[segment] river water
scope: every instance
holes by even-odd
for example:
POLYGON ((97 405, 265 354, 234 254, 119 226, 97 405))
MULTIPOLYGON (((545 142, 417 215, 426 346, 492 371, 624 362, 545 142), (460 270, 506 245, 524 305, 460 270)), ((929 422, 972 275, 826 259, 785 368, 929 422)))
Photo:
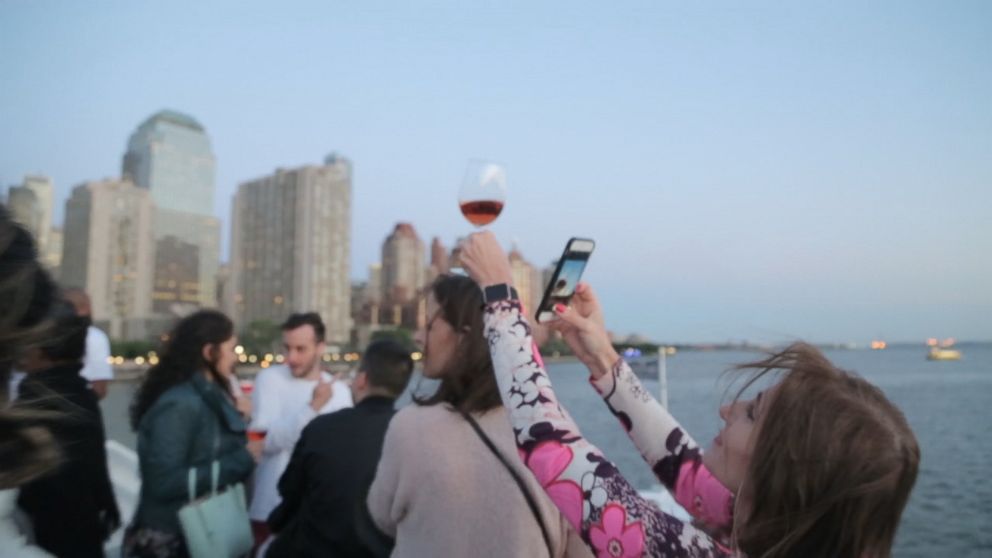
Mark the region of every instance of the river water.
MULTIPOLYGON (((894 555, 898 557, 992 557, 992 368, 992 345, 963 345, 964 360, 947 362, 926 362, 923 348, 897 347, 881 351, 828 351, 828 357, 841 367, 856 371, 880 387, 905 413, 922 447, 922 463, 918 480, 898 534, 894 555)), ((683 351, 667 359, 669 401, 672 413, 704 447, 719 430, 718 406, 726 392, 726 381, 721 375, 730 365, 755 359, 755 353, 723 351, 705 352, 683 351)), ((639 489, 651 488, 656 484, 652 473, 590 385, 584 368, 578 363, 558 363, 548 366, 559 399, 577 421, 584 435, 599 447, 639 489)), ((114 383, 103 407, 109 437, 133 447, 135 437, 127 426, 126 413, 135 385, 129 382, 114 383)), ((658 381, 645 379, 646 388, 658 393, 658 381)), ((429 384, 414 379, 411 385, 429 390, 429 384)))

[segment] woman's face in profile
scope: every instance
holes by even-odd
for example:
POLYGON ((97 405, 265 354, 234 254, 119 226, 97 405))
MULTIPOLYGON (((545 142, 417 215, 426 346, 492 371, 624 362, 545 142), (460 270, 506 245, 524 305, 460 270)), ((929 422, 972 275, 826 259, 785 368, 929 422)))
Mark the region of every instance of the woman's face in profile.
POLYGON ((754 441, 759 429, 761 416, 774 394, 774 387, 758 394, 754 399, 741 399, 720 407, 719 414, 725 424, 703 455, 703 462, 713 475, 726 487, 733 492, 737 493, 745 479, 751 458, 754 441))
POLYGON ((237 360, 237 355, 234 350, 237 344, 237 337, 233 336, 217 346, 217 358, 214 364, 218 372, 227 377, 231 376, 234 372, 234 368, 237 360))
POLYGON ((428 378, 440 378, 448 368, 448 363, 453 357, 459 340, 459 336, 451 325, 444 319, 442 310, 432 294, 427 299, 427 319, 425 327, 419 329, 415 335, 415 340, 421 348, 423 355, 423 375, 428 378))

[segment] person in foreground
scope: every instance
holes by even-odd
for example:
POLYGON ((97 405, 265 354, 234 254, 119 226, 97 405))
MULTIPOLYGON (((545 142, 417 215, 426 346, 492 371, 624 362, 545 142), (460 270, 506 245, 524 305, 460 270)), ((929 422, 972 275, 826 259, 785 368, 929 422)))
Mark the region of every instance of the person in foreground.
MULTIPOLYGON (((735 399, 718 411, 725 424, 706 453, 641 386, 629 367, 612 348, 598 303, 589 285, 581 285, 571 307, 555 307, 561 320, 554 326, 591 372, 591 380, 664 484, 673 491, 687 470, 682 464, 700 459, 718 480, 735 494, 730 548, 725 548, 705 531, 667 515, 645 501, 597 448, 585 440, 558 402, 548 376, 531 348, 530 327, 512 293, 486 304, 485 329, 496 375, 524 462, 541 481, 549 495, 598 556, 672 556, 825 557, 830 556, 887 557, 918 471, 921 450, 902 413, 874 386, 854 374, 837 369, 817 349, 799 342, 761 361, 738 367, 751 375, 735 399), (741 400, 744 389, 770 374, 778 380, 752 400, 741 400)), ((462 248, 462 265, 483 288, 512 282, 507 258, 491 232, 472 234, 462 248)))
POLYGON ((278 485, 281 501, 269 517, 269 526, 277 536, 264 555, 268 558, 316 556, 374 556, 358 532, 361 520, 367 517, 365 499, 381 454, 383 441, 390 420, 394 413, 394 403, 405 389, 414 367, 409 350, 395 341, 383 340, 369 344, 364 353, 351 389, 356 406, 316 417, 305 427, 278 485))
POLYGON ((20 392, 16 405, 25 409, 50 412, 53 416, 37 423, 48 428, 54 437, 63 456, 62 464, 54 471, 22 486, 18 504, 31 519, 37 544, 54 555, 101 558, 104 554, 103 544, 120 525, 120 518, 108 471, 104 427, 97 396, 80 374, 83 364, 89 318, 77 315, 74 306, 66 299, 55 303, 49 316, 52 326, 48 339, 28 351, 21 362, 28 375, 19 387, 20 392))
POLYGON ((26 229, 11 220, 4 205, 0 203, 0 555, 11 558, 46 558, 49 553, 31 544, 16 518, 16 505, 20 487, 55 470, 61 459, 59 447, 50 430, 38 423, 39 419, 51 419, 51 414, 9 405, 8 386, 13 363, 21 359, 26 352, 42 343, 50 334, 49 312, 57 294, 56 286, 39 261, 35 243, 26 229))
POLYGON ((588 550, 533 477, 519 461, 513 435, 494 375, 488 347, 483 336, 483 295, 475 282, 462 275, 441 275, 429 288, 426 326, 417 331, 416 340, 423 348, 423 376, 440 381, 435 393, 428 397, 414 397, 414 404, 401 409, 392 420, 386 434, 381 458, 368 497, 368 509, 376 528, 395 539, 394 558, 437 556, 535 557, 548 556, 589 556, 588 550))
POLYGON ((131 411, 131 425, 137 432, 137 450, 142 481, 138 506, 131 524, 125 534, 122 554, 126 557, 163 557, 184 556, 188 554, 177 513, 189 501, 188 472, 193 467, 196 471, 196 497, 202 496, 211 490, 211 462, 219 461, 218 490, 246 480, 250 476, 261 453, 261 442, 246 442, 246 423, 236 407, 228 385, 234 374, 236 340, 231 320, 221 313, 213 310, 201 310, 181 320, 170 333, 168 343, 158 363, 148 371, 138 390, 131 411))

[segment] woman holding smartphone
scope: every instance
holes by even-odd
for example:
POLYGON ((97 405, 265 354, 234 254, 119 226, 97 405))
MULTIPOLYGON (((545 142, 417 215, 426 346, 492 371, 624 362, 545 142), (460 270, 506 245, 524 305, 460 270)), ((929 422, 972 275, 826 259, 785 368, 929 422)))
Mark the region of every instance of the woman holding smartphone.
MULTIPOLYGON (((511 296, 486 304, 484 334, 489 343, 496 377, 515 432, 523 461, 540 478, 546 478, 552 465, 556 474, 543 486, 598 556, 736 556, 765 557, 889 556, 896 530, 918 472, 919 446, 902 413, 876 387, 857 376, 837 369, 813 347, 799 343, 741 369, 751 372, 745 387, 772 373, 779 380, 751 401, 738 398, 718 411, 725 425, 701 459, 714 476, 735 494, 731 547, 725 549, 709 533, 665 514, 646 502, 597 448, 584 439, 555 396, 549 377, 531 350, 530 327, 517 299, 511 296)), ((700 455, 699 447, 649 395, 611 345, 598 302, 588 285, 580 285, 571 307, 555 305, 560 320, 553 325, 589 369, 594 383, 644 455, 662 456, 651 465, 671 490, 686 471, 682 464, 700 455)), ((511 283, 508 260, 491 232, 472 234, 462 247, 461 264, 482 287, 511 283)))

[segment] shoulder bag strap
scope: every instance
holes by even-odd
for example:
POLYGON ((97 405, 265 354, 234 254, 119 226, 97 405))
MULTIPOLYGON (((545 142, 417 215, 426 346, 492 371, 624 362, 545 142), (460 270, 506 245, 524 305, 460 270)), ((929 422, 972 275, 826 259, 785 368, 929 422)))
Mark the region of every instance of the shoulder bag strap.
POLYGON ((514 469, 506 459, 498 450, 490 438, 486 435, 477 422, 471 415, 460 409, 456 409, 463 416, 486 446, 503 465, 513 478, 525 498, 532 513, 540 528, 549 553, 549 557, 554 557, 553 546, 546 526, 540 515, 538 506, 533 496, 527 488, 519 473, 514 469))

